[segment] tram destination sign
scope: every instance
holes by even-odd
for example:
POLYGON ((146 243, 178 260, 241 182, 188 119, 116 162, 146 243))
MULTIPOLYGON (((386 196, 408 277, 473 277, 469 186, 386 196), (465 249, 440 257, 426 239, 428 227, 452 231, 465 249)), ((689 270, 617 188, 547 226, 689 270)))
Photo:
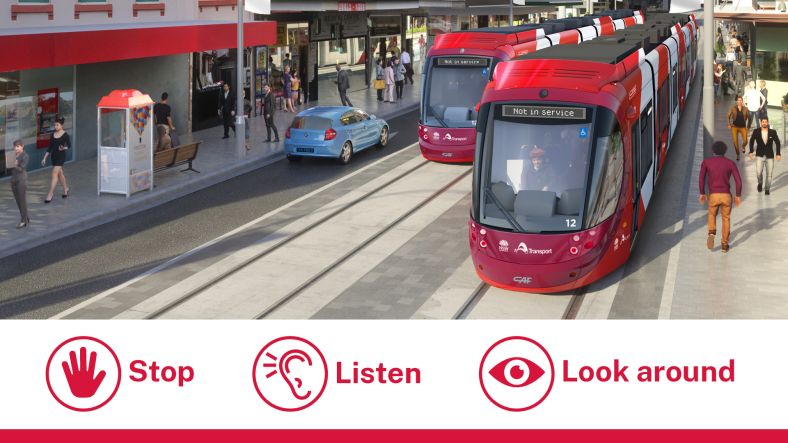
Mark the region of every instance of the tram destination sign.
POLYGON ((554 119, 579 120, 586 120, 586 108, 570 107, 546 106, 503 105, 503 117, 537 118, 554 119))
POLYGON ((483 58, 454 57, 453 57, 443 57, 437 59, 437 66, 450 66, 473 67, 487 67, 489 64, 489 59, 483 58))

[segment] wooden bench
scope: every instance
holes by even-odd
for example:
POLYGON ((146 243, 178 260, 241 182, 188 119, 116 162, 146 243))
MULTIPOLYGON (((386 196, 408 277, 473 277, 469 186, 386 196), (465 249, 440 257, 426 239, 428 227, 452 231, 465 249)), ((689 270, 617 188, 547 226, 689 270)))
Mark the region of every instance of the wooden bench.
POLYGON ((188 167, 180 172, 190 171, 200 173, 192 167, 192 163, 195 159, 197 155, 199 146, 201 142, 192 142, 194 143, 183 144, 179 146, 154 153, 153 164, 154 173, 156 172, 188 163, 188 167))

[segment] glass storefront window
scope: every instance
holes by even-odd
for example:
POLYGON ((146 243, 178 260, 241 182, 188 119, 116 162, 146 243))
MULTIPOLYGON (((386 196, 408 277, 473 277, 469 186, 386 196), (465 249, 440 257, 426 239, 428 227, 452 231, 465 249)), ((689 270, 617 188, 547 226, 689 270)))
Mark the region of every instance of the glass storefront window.
POLYGON ((788 82, 788 52, 774 51, 762 51, 758 50, 756 56, 758 67, 759 79, 770 81, 784 82, 788 82))
MULTIPOLYGON (((6 166, 13 163, 13 142, 18 139, 24 142, 26 151, 30 158, 28 166, 29 171, 41 168, 40 162, 49 145, 49 140, 54 130, 54 121, 57 115, 65 118, 64 129, 76 139, 73 133, 74 81, 72 66, 63 67, 0 73, 0 177, 7 173, 6 166)), ((78 147, 76 144, 67 154, 66 160, 71 162, 78 147)))

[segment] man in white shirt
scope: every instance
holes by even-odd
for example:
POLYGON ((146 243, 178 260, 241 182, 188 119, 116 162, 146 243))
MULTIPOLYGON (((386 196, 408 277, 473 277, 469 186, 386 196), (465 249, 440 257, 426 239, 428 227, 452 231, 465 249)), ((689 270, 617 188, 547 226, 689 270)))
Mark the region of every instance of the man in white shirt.
POLYGON ((401 62, 405 68, 406 71, 405 76, 405 84, 409 80, 411 84, 414 84, 413 77, 414 72, 412 66, 412 61, 407 47, 400 53, 401 62))
POLYGON ((747 130, 750 131, 754 117, 757 115, 759 110, 764 106, 766 99, 760 91, 755 88, 755 82, 750 80, 747 90, 744 95, 744 103, 747 107, 749 111, 749 116, 747 124, 747 130))

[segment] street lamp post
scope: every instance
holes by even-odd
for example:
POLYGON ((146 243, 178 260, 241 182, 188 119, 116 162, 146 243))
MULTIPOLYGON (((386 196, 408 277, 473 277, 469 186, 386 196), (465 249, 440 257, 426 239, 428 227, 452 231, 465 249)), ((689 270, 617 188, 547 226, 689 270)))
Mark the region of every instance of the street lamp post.
POLYGON ((704 63, 703 64, 703 80, 702 99, 704 135, 704 155, 709 152, 714 139, 715 124, 714 101, 714 91, 713 87, 714 75, 714 30, 715 26, 714 19, 714 2, 711 0, 705 0, 703 15, 703 40, 702 38, 704 63))
POLYGON ((235 123, 236 151, 239 155, 245 152, 245 132, 244 105, 243 92, 245 72, 244 69, 244 46, 243 42, 244 12, 244 0, 238 0, 237 9, 238 13, 237 32, 237 56, 236 79, 236 98, 235 123))

